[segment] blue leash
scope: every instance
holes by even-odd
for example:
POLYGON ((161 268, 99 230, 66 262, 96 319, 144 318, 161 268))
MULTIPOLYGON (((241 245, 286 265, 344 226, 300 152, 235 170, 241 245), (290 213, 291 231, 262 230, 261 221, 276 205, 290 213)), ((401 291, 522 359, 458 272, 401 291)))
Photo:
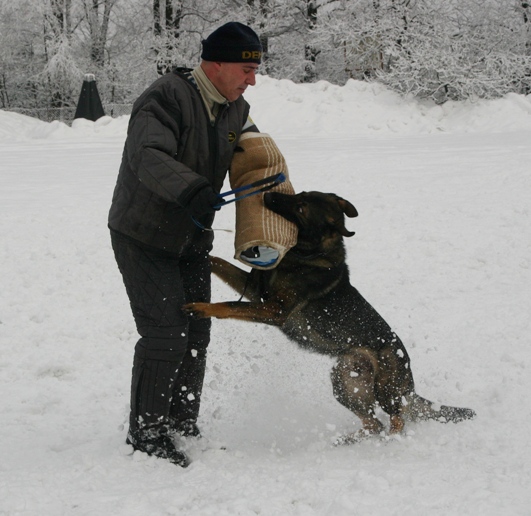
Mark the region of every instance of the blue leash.
POLYGON ((237 194, 243 191, 261 186, 262 188, 246 194, 223 202, 213 207, 215 208, 219 208, 227 204, 244 199, 244 198, 255 195, 264 191, 266 191, 281 183, 285 182, 286 178, 283 172, 278 174, 264 178, 254 182, 223 193, 218 194, 220 197, 224 197, 237 194))
MULTIPOLYGON (((286 181, 286 176, 283 172, 258 180, 254 182, 219 194, 220 197, 226 197, 231 195, 235 195, 235 197, 218 204, 213 207, 215 209, 219 209, 226 205, 260 193, 269 190, 278 185, 286 181), (253 188, 258 188, 258 189, 237 197, 236 194, 253 188)), ((206 228, 192 216, 192 221, 200 228, 204 230, 211 230, 210 228, 206 228)))

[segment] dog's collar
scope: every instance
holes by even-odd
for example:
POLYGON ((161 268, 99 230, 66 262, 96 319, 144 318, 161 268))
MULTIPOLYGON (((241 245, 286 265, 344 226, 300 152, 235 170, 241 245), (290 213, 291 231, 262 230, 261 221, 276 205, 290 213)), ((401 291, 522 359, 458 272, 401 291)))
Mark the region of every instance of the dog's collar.
POLYGON ((313 249, 309 249, 307 250, 298 248, 296 245, 295 247, 290 249, 286 257, 290 255, 296 260, 300 262, 308 262, 308 265, 320 268, 326 268, 331 269, 341 267, 344 263, 344 254, 336 260, 332 260, 325 251, 317 251, 313 249))
POLYGON ((304 253, 297 250, 294 249, 296 248, 290 248, 290 253, 294 255, 297 258, 301 260, 311 260, 324 256, 324 252, 317 252, 309 254, 304 254, 304 253))

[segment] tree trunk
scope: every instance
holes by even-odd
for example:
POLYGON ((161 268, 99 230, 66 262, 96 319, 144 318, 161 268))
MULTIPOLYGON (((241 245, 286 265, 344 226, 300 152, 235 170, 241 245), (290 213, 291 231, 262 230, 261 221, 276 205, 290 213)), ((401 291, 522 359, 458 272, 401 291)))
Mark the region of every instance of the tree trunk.
POLYGON ((154 46, 153 50, 157 56, 156 62, 157 74, 161 76, 171 71, 175 65, 172 58, 173 53, 177 45, 181 30, 181 23, 183 16, 183 5, 179 3, 177 7, 172 3, 172 0, 166 0, 163 6, 160 0, 153 0, 153 33, 156 39, 159 43, 154 46))
MULTIPOLYGON (((266 25, 270 18, 271 12, 269 8, 269 0, 258 0, 258 16, 252 16, 251 23, 256 21, 257 17, 259 20, 259 37, 263 52, 262 59, 262 63, 263 63, 267 74, 267 65, 269 45, 269 38, 265 31, 266 25)), ((256 12, 256 0, 246 0, 252 14, 256 12)))
POLYGON ((305 45, 304 51, 305 65, 304 82, 308 83, 313 82, 317 79, 316 59, 319 52, 311 42, 313 34, 312 34, 317 24, 318 8, 316 0, 306 0, 306 10, 307 26, 310 42, 305 45))
MULTIPOLYGON (((522 13, 524 22, 526 29, 527 38, 525 44, 526 52, 526 56, 531 56, 531 3, 525 0, 521 0, 522 13)), ((524 89, 523 93, 527 95, 531 92, 531 86, 528 82, 524 89)), ((530 68, 526 74, 526 77, 531 77, 531 70, 530 68)))
POLYGON ((85 0, 85 10, 87 17, 91 39, 91 47, 90 56, 93 63, 100 68, 104 67, 105 57, 105 51, 107 40, 110 16, 115 0, 90 0, 91 5, 86 5, 89 0, 85 0), (103 5, 103 11, 100 16, 100 5, 103 5))

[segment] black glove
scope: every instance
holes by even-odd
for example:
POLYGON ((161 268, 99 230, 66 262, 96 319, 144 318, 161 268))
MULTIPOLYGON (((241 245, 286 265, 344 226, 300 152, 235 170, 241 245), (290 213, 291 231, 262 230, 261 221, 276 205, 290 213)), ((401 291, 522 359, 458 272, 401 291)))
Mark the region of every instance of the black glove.
POLYGON ((198 191, 190 200, 187 207, 193 217, 196 218, 211 213, 220 209, 220 205, 225 202, 222 197, 217 194, 216 193, 211 186, 205 186, 198 191))

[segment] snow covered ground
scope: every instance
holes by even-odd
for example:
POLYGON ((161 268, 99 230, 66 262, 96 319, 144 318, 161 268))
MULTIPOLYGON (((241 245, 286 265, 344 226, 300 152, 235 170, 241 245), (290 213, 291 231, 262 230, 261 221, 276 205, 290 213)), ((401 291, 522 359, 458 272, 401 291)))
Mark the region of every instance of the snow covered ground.
MULTIPOLYGON (((77 121, 72 128, 58 122, 49 124, 0 110, 0 261, 2 276, 0 299, 0 515, 259 515, 336 516, 351 515, 531 515, 531 405, 526 395, 531 391, 531 215, 531 97, 512 95, 500 100, 435 105, 403 99, 381 87, 352 81, 342 88, 328 84, 302 85, 262 77, 246 96, 253 106, 252 116, 262 130, 273 135, 287 159, 295 189, 336 192, 354 203, 361 215, 347 224, 357 234, 346 241, 352 281, 394 328, 409 350, 419 394, 438 402, 470 407, 478 413, 476 420, 450 426, 434 422, 410 424, 402 437, 333 448, 335 437, 360 427, 358 421, 333 399, 328 376, 332 360, 300 351, 276 329, 242 322, 215 321, 200 424, 206 439, 188 446, 193 463, 187 470, 131 451, 124 443, 128 410, 130 373, 136 336, 122 282, 110 249, 106 218, 122 150, 128 118, 77 121)), ((214 254, 232 259, 233 234, 218 231, 214 254)), ((233 207, 220 211, 215 228, 233 228, 233 207)), ((236 299, 235 294, 214 279, 214 300, 236 299)))

